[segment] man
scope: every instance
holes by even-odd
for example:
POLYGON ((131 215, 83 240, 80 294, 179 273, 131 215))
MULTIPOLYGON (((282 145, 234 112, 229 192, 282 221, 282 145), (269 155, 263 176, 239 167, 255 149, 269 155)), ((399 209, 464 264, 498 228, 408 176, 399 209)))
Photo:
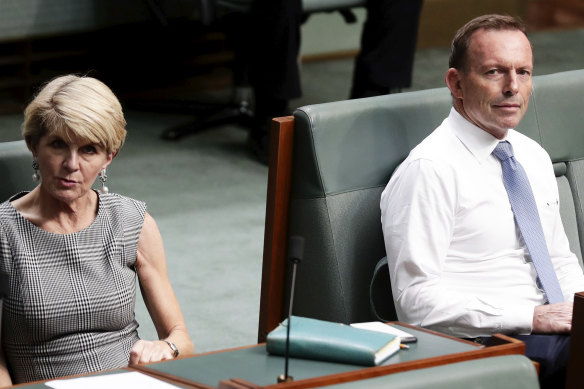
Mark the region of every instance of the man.
POLYGON ((456 33, 451 48, 450 65, 445 80, 452 95, 453 107, 449 115, 437 129, 415 148, 395 172, 381 197, 382 224, 396 309, 400 320, 464 338, 486 337, 498 332, 515 335, 526 343, 526 355, 541 362, 542 386, 552 383, 560 387, 559 381, 564 378, 568 352, 573 293, 584 290, 584 277, 574 254, 570 251, 559 213, 557 185, 549 156, 536 142, 513 130, 526 112, 532 88, 533 59, 531 46, 523 26, 512 17, 487 15, 471 20, 456 33), (507 191, 507 172, 499 156, 501 147, 512 150, 515 159, 523 167, 532 190, 544 238, 538 239, 549 254, 544 262, 550 271, 546 273, 541 270, 539 251, 527 247, 525 241, 531 242, 530 231, 520 229, 523 217, 515 214, 516 204, 513 190, 507 191), (552 299, 553 285, 558 286, 552 299))

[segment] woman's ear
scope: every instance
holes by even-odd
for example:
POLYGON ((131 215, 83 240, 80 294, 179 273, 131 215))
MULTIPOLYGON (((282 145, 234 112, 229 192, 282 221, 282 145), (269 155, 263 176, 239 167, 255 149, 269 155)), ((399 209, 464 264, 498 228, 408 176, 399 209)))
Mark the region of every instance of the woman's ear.
POLYGON ((112 161, 115 156, 117 155, 118 151, 114 151, 114 152, 107 154, 106 161, 104 165, 103 166, 102 170, 106 168, 107 168, 112 161))
POLYGON ((450 90, 452 95, 456 98, 462 99, 463 95, 461 83, 461 75, 460 71, 454 68, 449 68, 446 74, 445 79, 446 84, 450 90))

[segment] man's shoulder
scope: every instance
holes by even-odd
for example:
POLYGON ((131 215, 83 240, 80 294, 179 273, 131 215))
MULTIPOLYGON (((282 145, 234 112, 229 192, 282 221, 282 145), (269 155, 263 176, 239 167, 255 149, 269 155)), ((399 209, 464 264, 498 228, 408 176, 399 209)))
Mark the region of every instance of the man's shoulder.
POLYGON ((537 147, 541 148, 541 146, 537 141, 526 135, 514 129, 510 129, 507 138, 513 142, 518 142, 522 145, 532 147, 537 147))
POLYGON ((549 157, 548 152, 535 140, 515 130, 509 130, 507 138, 513 146, 515 152, 526 153, 538 153, 549 157))
POLYGON ((387 186, 390 186, 405 177, 413 176, 417 180, 423 180, 425 176, 451 176, 457 169, 460 164, 458 152, 459 142, 456 137, 448 127, 441 125, 431 133, 416 146, 412 149, 408 155, 395 171, 387 186))
POLYGON ((412 161, 421 159, 438 162, 447 162, 452 159, 453 155, 452 152, 458 147, 460 143, 450 128, 443 123, 432 132, 416 146, 411 150, 406 160, 412 161))

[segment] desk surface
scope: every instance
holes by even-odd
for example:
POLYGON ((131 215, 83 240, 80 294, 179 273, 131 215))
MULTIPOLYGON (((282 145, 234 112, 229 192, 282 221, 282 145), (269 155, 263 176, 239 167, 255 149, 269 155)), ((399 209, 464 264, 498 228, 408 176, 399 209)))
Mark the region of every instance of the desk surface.
MULTIPOLYGON (((364 379, 404 371, 496 355, 515 354, 524 354, 524 344, 515 340, 500 339, 498 346, 484 348, 480 345, 418 328, 394 324, 395 326, 412 334, 418 338, 418 342, 410 345, 410 350, 401 350, 390 358, 381 366, 366 368, 362 366, 291 358, 289 365, 289 374, 294 377, 294 382, 278 384, 278 388, 307 387, 315 387, 345 381, 364 379)), ((265 387, 275 387, 278 376, 284 373, 284 357, 269 355, 264 344, 246 347, 197 355, 192 357, 100 373, 89 374, 109 374, 137 370, 169 382, 181 388, 202 388, 216 387, 220 381, 238 378, 265 387)), ((28 388, 48 388, 43 382, 17 386, 28 388)))
MULTIPOLYGON (((173 376, 215 387, 221 379, 240 378, 261 386, 276 384, 276 380, 279 375, 284 373, 284 357, 268 355, 264 344, 217 353, 211 353, 193 357, 148 365, 141 368, 149 372, 173 376)), ((382 366, 395 365, 413 361, 479 350, 482 346, 475 344, 433 334, 426 331, 395 325, 399 328, 411 333, 418 338, 418 342, 411 344, 410 350, 401 350, 396 354, 388 359, 382 366)), ((361 366, 291 358, 289 364, 289 374, 294 377, 295 381, 355 371, 365 369, 361 366)))

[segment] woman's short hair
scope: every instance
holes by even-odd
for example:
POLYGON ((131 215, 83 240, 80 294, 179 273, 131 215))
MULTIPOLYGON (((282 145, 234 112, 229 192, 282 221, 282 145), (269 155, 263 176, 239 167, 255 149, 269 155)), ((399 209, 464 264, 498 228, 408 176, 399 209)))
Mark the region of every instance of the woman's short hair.
POLYGON ((28 147, 31 151, 37 145, 42 137, 47 134, 55 134, 67 140, 72 134, 93 143, 99 145, 109 154, 117 152, 123 145, 126 135, 126 123, 120 103, 110 88, 100 81, 91 77, 71 75, 66 75, 55 78, 42 87, 26 109, 22 132, 28 147))
POLYGON ((525 25, 519 19, 505 15, 490 14, 477 17, 468 22, 457 31, 452 41, 449 60, 449 67, 464 71, 468 63, 467 58, 467 53, 473 33, 480 29, 501 31, 502 30, 517 30, 526 33, 525 25))

